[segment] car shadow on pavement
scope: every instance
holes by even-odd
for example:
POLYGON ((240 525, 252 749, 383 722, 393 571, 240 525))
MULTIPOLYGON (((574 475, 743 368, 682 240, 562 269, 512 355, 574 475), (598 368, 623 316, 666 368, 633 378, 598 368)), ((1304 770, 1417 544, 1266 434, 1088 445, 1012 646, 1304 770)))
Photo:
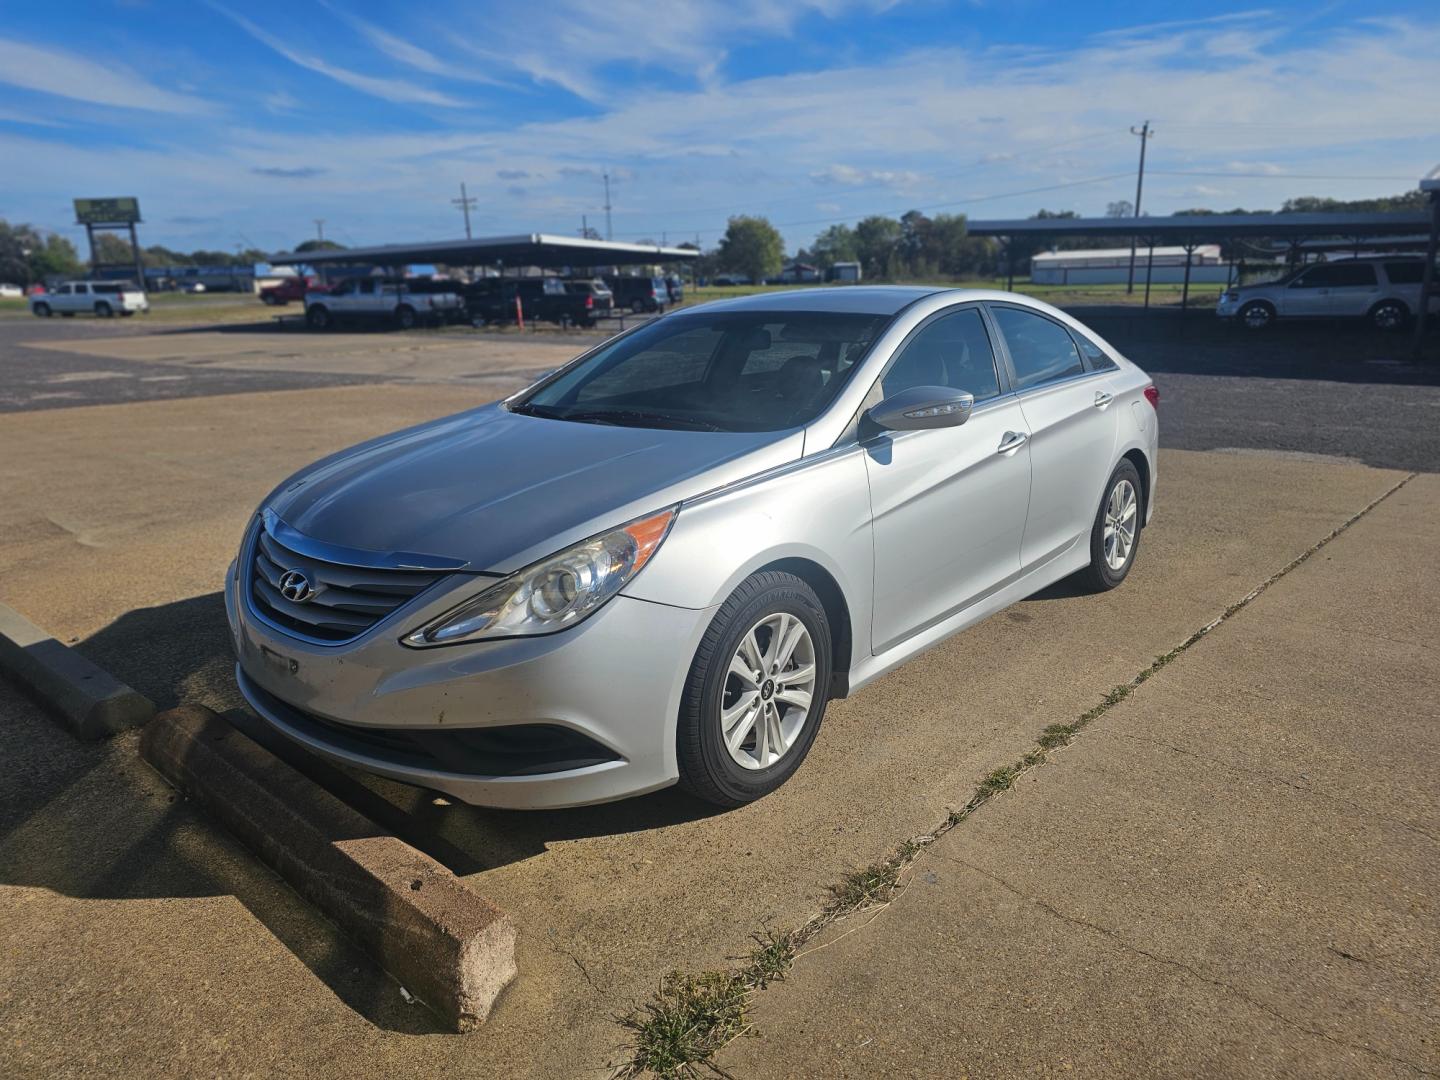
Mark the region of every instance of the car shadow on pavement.
POLYGON ((257 971, 284 965, 267 938, 215 906, 215 899, 231 897, 349 1008, 378 1028, 404 1034, 428 1035, 443 1031, 427 1010, 407 1004, 393 981, 330 923, 140 761, 134 730, 96 744, 78 741, 9 683, 0 680, 0 712, 10 749, 0 759, 0 886, 36 890, 23 904, 9 906, 6 949, 19 956, 34 950, 56 977, 89 987, 104 984, 113 952, 136 940, 149 942, 155 993, 163 998, 177 983, 225 980, 227 971, 257 971))

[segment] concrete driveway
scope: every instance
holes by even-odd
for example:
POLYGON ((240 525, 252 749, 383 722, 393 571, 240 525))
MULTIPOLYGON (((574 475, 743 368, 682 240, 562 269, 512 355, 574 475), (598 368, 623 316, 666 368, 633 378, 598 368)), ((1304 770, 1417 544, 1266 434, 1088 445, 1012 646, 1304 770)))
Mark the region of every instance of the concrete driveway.
MULTIPOLYGON (((518 814, 439 804, 420 791, 357 776, 365 798, 383 801, 408 838, 450 865, 516 917, 521 975, 482 1032, 462 1037, 435 1034, 392 986, 237 848, 180 803, 134 759, 131 736, 82 749, 9 694, 0 711, 26 752, 4 758, 0 909, 9 936, 0 972, 0 1054, 14 1072, 367 1075, 402 1071, 473 1076, 601 1074, 624 1054, 615 1016, 646 997, 666 970, 725 967, 763 926, 797 926, 825 901, 829 885, 942 822, 988 771, 1017 759, 1047 724, 1073 720, 1404 479, 1392 471, 1264 454, 1164 452, 1159 515, 1126 587, 1098 598, 1053 589, 944 644, 832 710, 806 767, 778 794, 738 811, 716 815, 672 792, 585 811, 518 814)), ((246 516, 277 477, 334 446, 494 396, 494 389, 381 384, 142 403, 0 416, 0 439, 15 450, 0 461, 0 575, 5 600, 158 700, 235 705, 217 588, 246 516)), ((808 1071, 814 1048, 768 1051, 755 1041, 753 1070, 808 1071)), ((1112 879, 1124 823, 1114 839, 1096 840, 1095 876, 1112 879)), ((963 935, 967 908, 946 915, 963 935)), ((1006 859, 1008 839, 995 839, 994 858, 1006 859)))

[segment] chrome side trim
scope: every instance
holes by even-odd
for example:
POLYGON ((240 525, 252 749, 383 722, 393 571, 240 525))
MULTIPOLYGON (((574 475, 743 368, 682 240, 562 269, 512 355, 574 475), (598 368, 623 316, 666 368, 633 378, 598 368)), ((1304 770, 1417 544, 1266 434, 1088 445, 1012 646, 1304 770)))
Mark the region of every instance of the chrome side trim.
POLYGON ((284 522, 274 511, 267 508, 262 513, 265 529, 286 547, 302 555, 321 561, 346 566, 374 569, 438 571, 442 572, 463 570, 469 565, 468 561, 410 552, 376 552, 327 543, 306 536, 284 522))

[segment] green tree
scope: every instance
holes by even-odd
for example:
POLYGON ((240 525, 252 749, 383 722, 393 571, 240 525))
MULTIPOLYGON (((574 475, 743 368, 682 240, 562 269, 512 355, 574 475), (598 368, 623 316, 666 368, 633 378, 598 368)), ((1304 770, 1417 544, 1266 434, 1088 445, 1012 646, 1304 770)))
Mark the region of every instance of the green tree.
POLYGON ((717 255, 720 268, 733 273, 743 273, 757 284, 778 273, 783 263, 783 242, 779 233, 765 217, 737 216, 729 219, 726 232, 720 243, 717 255))
POLYGON ((73 245, 66 238, 54 233, 45 233, 29 224, 10 224, 0 219, 0 281, 24 285, 50 278, 77 276, 81 268, 80 261, 73 245))
POLYGON ((812 246, 810 254, 812 262, 822 269, 827 269, 837 262, 856 261, 857 256, 854 230, 843 224, 836 224, 830 226, 817 236, 812 246))
POLYGON ((878 215, 873 215, 862 220, 854 227, 855 257, 861 262, 864 274, 868 277, 891 277, 895 252, 901 238, 901 224, 898 220, 878 215))
POLYGON ((334 251, 345 250, 345 246, 332 240, 309 239, 299 244, 293 249, 294 253, 304 253, 320 251, 334 251))
POLYGON ((96 231, 94 237, 93 264, 99 266, 111 266, 134 265, 135 255, 128 240, 112 232, 96 231))

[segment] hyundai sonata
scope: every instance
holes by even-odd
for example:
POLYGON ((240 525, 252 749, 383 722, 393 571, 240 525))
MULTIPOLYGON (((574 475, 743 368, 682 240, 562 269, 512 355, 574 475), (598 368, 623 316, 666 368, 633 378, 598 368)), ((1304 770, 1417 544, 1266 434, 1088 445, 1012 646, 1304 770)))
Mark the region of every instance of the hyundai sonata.
POLYGON ((735 806, 771 792, 797 770, 818 734, 828 700, 848 695, 945 637, 1071 574, 1096 591, 1116 587, 1130 573, 1156 492, 1157 392, 1146 375, 1078 321, 1044 304, 1005 292, 859 286, 770 293, 669 314, 603 343, 508 399, 367 442, 310 465, 270 493, 248 527, 225 589, 240 688, 260 717, 318 755, 478 804, 527 808, 590 804, 678 784, 714 804, 735 806))

